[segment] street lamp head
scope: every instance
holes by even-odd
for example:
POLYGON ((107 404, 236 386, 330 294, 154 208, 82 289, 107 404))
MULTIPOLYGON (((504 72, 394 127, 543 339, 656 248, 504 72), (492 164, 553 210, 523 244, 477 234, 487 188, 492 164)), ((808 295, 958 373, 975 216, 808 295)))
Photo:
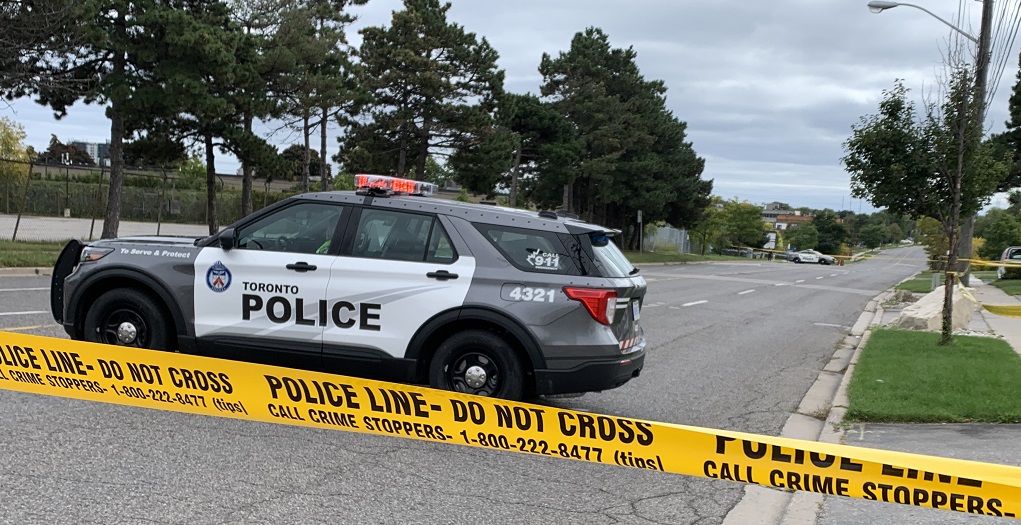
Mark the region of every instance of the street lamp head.
POLYGON ((872 0, 867 4, 869 8, 872 13, 880 13, 883 11, 896 7, 901 4, 897 2, 876 0, 872 0))

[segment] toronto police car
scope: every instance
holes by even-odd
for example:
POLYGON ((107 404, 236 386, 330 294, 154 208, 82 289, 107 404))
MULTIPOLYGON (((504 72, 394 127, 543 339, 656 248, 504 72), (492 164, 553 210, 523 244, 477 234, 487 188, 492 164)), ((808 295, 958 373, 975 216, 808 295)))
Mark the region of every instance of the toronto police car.
POLYGON ((639 321, 646 283, 610 239, 617 231, 545 211, 537 212, 430 198, 434 184, 374 175, 358 175, 359 191, 310 193, 292 197, 250 215, 209 238, 131 237, 87 243, 70 241, 55 263, 50 302, 54 317, 73 339, 180 352, 420 384, 467 393, 515 399, 536 395, 581 393, 616 388, 641 373, 647 345, 639 321))

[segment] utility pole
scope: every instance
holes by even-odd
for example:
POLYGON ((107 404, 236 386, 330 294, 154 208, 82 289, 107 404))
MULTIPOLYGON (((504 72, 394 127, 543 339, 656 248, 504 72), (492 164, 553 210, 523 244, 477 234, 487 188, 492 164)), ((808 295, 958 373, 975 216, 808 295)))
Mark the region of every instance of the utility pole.
MULTIPOLYGON (((976 63, 974 99, 981 105, 979 129, 984 131, 984 120, 986 112, 985 102, 988 66, 990 60, 991 30, 993 11, 993 0, 983 0, 982 14, 976 63)), ((964 286, 970 286, 970 263, 966 260, 972 257, 974 227, 977 215, 973 215, 965 220, 961 226, 958 250, 959 263, 957 269, 959 278, 964 286)), ((983 139, 980 130, 979 143, 983 139)))

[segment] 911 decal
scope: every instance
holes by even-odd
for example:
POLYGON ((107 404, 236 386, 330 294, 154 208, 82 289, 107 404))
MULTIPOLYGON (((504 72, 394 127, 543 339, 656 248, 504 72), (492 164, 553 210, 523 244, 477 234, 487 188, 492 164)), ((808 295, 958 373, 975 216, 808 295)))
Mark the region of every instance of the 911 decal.
POLYGON ((526 259, 535 269, 544 270, 560 270, 560 254, 538 251, 537 251, 529 253, 526 259))
POLYGON ((555 288, 544 288, 520 286, 509 285, 505 285, 504 288, 506 295, 505 299, 515 301, 547 302, 552 303, 555 297, 555 288))

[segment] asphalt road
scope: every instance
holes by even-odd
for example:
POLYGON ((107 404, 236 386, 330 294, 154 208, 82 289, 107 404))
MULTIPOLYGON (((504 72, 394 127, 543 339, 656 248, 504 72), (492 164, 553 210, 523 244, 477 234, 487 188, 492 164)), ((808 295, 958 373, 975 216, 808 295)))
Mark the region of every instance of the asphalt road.
MULTIPOLYGON (((576 523, 589 525, 617 523, 720 523, 742 495, 741 484, 601 465, 392 438, 214 418, 0 391, 0 522, 9 523, 576 523)), ((650 290, 641 316, 651 345, 642 376, 618 389, 574 399, 553 399, 546 402, 567 408, 699 426, 776 435, 871 298, 924 267, 924 254, 919 247, 887 251, 881 258, 842 267, 765 262, 644 267, 650 290)), ((0 277, 0 329, 65 337, 48 313, 49 277, 0 277)))

